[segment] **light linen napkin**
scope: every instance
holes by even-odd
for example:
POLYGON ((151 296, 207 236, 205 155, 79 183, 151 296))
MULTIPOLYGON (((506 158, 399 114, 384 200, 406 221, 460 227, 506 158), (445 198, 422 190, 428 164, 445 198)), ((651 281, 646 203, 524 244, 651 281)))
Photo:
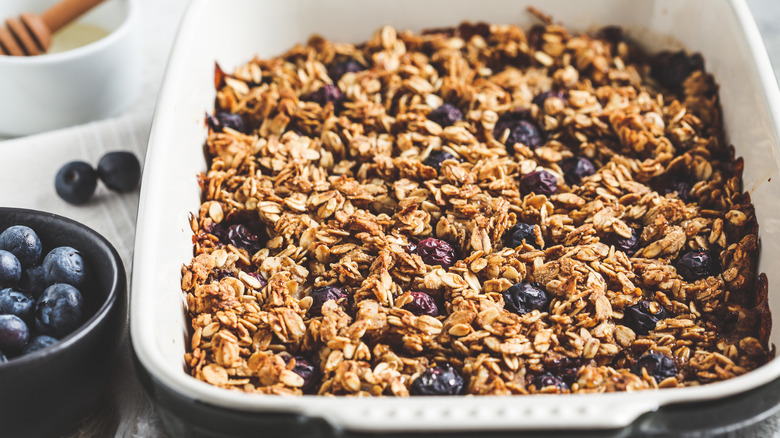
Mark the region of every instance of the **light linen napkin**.
MULTIPOLYGON (((67 203, 57 196, 54 186, 56 172, 69 161, 84 161, 96 167, 99 160, 107 152, 121 150, 133 152, 143 164, 151 121, 148 115, 111 119, 42 134, 10 140, 0 141, 0 160, 3 164, 0 174, 0 206, 26 208, 47 211, 73 219, 95 229, 114 245, 122 259, 130 279, 139 190, 123 194, 110 191, 100 182, 92 199, 84 205, 76 206, 67 203)), ((72 432, 63 431, 68 438, 102 437, 145 438, 165 437, 150 400, 143 391, 135 375, 128 336, 126 332, 122 338, 121 357, 114 377, 101 403, 72 432)))

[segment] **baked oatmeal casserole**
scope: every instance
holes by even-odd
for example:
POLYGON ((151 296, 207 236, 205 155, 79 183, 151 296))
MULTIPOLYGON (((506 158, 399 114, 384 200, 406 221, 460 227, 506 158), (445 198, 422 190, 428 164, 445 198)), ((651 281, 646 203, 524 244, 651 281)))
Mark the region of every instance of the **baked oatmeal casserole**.
POLYGON ((199 176, 203 203, 191 219, 195 257, 181 272, 191 328, 185 362, 190 375, 219 387, 264 394, 374 395, 589 393, 700 385, 741 375, 767 362, 775 354, 768 344, 770 324, 765 276, 757 275, 758 235, 753 205, 741 185, 742 162, 725 142, 716 84, 699 56, 675 51, 647 56, 615 27, 577 36, 538 13, 544 23, 526 31, 516 26, 479 23, 415 33, 384 27, 363 44, 334 43, 318 36, 278 57, 254 59, 229 74, 216 67, 216 110, 207 117, 206 172, 199 176))

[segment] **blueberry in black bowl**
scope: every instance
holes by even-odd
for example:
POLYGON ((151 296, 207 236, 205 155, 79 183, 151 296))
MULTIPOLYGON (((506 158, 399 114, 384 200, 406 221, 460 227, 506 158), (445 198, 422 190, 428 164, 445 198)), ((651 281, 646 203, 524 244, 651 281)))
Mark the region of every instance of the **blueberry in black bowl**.
POLYGON ((22 352, 22 356, 23 355, 29 354, 46 348, 57 343, 59 339, 46 335, 38 335, 30 339, 22 352))
POLYGON ((539 283, 533 282, 521 282, 513 285, 506 290, 502 294, 504 301, 504 308, 509 311, 520 315, 524 315, 534 310, 545 311, 549 307, 550 298, 545 290, 539 283))
POLYGON ((5 250, 13 254, 17 257, 23 270, 38 263, 42 255, 42 246, 41 241, 35 232, 29 227, 21 225, 16 225, 6 228, 0 235, 0 250, 5 250))
POLYGON ((448 363, 436 366, 427 369, 411 383, 411 395, 457 395, 461 393, 464 383, 462 376, 448 363))
POLYGON ((716 265, 714 260, 708 250, 695 250, 684 253, 676 262, 675 266, 678 272, 686 281, 691 282, 714 275, 716 265))
POLYGON ((454 160, 458 161, 458 157, 446 151, 432 151, 428 156, 422 163, 426 165, 434 168, 438 172, 440 172, 443 161, 448 160, 454 160))
POLYGON ((520 179, 520 187, 524 194, 534 193, 549 196, 555 193, 558 188, 558 180, 553 174, 544 170, 539 171, 535 171, 522 176, 520 179))
POLYGON ((647 335, 650 331, 654 330, 658 322, 671 317, 670 313, 658 303, 652 303, 649 301, 644 300, 625 309, 622 324, 630 328, 636 333, 640 335, 647 335), (652 310, 655 306, 655 311, 652 310))
POLYGON ((410 292, 412 299, 409 303, 405 304, 402 308, 409 311, 418 316, 422 315, 437 316, 439 315, 439 309, 433 297, 423 292, 414 292, 410 292))
POLYGON ((448 103, 444 103, 428 114, 427 118, 443 127, 447 127, 452 125, 458 121, 463 120, 463 113, 456 107, 448 103))
POLYGON ((340 306, 345 309, 347 308, 347 293, 343 288, 332 286, 326 286, 315 289, 310 292, 310 296, 312 297, 312 303, 309 309, 310 316, 322 316, 322 307, 325 302, 332 300, 338 301, 340 306))
POLYGON ((559 164, 564 174, 564 178, 567 184, 572 185, 577 185, 581 184, 583 178, 593 175, 596 170, 594 164, 588 159, 584 157, 578 156, 562 160, 559 164))
POLYGON ((518 222, 511 228, 504 233, 504 247, 515 248, 525 243, 530 245, 535 248, 539 249, 541 247, 537 244, 534 230, 536 225, 527 224, 522 222, 518 222))
POLYGON ((46 255, 42 264, 44 271, 44 278, 48 284, 61 283, 66 283, 78 287, 82 285, 85 280, 86 275, 85 262, 80 252, 72 247, 67 246, 55 248, 46 255))
POLYGON ((18 284, 18 288, 37 299, 49 285, 45 278, 45 271, 43 265, 37 265, 24 270, 23 270, 21 278, 18 284))
POLYGON ((55 177, 55 189, 58 195, 64 200, 69 203, 77 205, 86 203, 94 193, 97 185, 98 178, 97 173, 93 167, 87 163, 79 161, 75 161, 66 164, 59 170, 55 177))
POLYGON ((27 343, 30 333, 28 327, 22 319, 15 315, 0 315, 0 350, 8 354, 13 354, 21 352, 27 343))
POLYGON ((543 145, 545 140, 541 130, 533 121, 529 120, 527 112, 512 112, 501 115, 495 126, 493 135, 498 141, 502 141, 506 134, 505 146, 509 155, 514 155, 514 143, 520 143, 532 149, 535 149, 543 145))
POLYGON ((17 258, 11 253, 4 250, 0 250, 0 287, 4 288, 14 286, 21 280, 22 270, 21 264, 17 258))
POLYGON ((37 301, 35 319, 35 326, 40 333, 60 338, 68 334, 81 325, 84 320, 84 304, 81 292, 72 285, 63 283, 57 283, 48 287, 37 301))
POLYGON ((105 154, 100 160, 97 167, 98 178, 111 190, 122 193, 133 191, 138 186, 141 176, 141 166, 139 161, 133 153, 126 151, 113 151, 105 154))
POLYGON ((415 252, 422 258, 423 262, 429 265, 439 265, 446 269, 453 265, 455 261, 455 249, 446 241, 434 238, 428 238, 418 242, 415 252))
POLYGON ((0 290, 0 314, 8 314, 17 316, 23 320, 29 322, 32 320, 36 302, 33 298, 19 291, 9 288, 0 290))
POLYGON ((660 353, 648 353, 639 358, 631 369, 632 373, 642 377, 642 368, 646 371, 648 375, 653 376, 658 384, 666 378, 676 376, 678 372, 676 365, 673 359, 660 353))

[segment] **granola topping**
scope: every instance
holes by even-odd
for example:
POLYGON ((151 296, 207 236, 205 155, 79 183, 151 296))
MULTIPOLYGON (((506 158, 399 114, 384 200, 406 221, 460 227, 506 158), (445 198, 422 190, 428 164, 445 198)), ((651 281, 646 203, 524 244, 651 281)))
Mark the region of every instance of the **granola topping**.
POLYGON ((216 69, 217 100, 205 147, 208 170, 199 176, 203 203, 191 218, 195 256, 181 271, 191 329, 185 363, 191 376, 222 388, 267 394, 372 395, 590 393, 701 385, 741 375, 766 363, 775 353, 767 344, 770 324, 765 277, 757 275, 758 230, 753 204, 741 185, 742 162, 725 142, 716 84, 699 56, 678 52, 649 56, 626 41, 620 28, 608 27, 595 35, 573 33, 549 21, 526 32, 517 26, 479 23, 415 33, 383 27, 363 44, 334 43, 316 35, 276 58, 255 58, 230 73, 216 69))

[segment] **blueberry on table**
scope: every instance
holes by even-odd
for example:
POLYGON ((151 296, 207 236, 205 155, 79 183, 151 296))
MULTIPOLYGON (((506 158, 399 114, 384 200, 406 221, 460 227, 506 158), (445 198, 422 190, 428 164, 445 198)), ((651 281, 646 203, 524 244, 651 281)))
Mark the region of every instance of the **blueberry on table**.
POLYGON ((522 222, 518 222, 511 228, 504 233, 504 247, 515 248, 525 243, 530 245, 535 248, 539 249, 541 247, 536 243, 536 239, 534 231, 535 225, 527 224, 522 222))
POLYGON ((644 300, 636 304, 625 309, 622 324, 632 329, 636 334, 643 335, 647 335, 650 331, 654 330, 658 322, 671 316, 668 311, 656 302, 657 310, 653 313, 651 302, 644 300))
POLYGON ((22 268, 25 269, 39 262, 42 254, 42 243, 36 232, 29 227, 21 225, 15 225, 4 230, 0 235, 0 249, 8 251, 15 255, 21 264, 22 268))
POLYGON ((456 107, 448 103, 444 103, 434 110, 430 112, 427 116, 429 120, 433 121, 443 127, 447 127, 452 125, 458 121, 463 120, 463 113, 456 107))
POLYGON ((86 203, 94 193, 97 185, 97 172, 87 163, 79 161, 75 161, 66 164, 59 170, 55 177, 55 189, 58 195, 64 200, 69 203, 77 205, 86 203))
POLYGON ((508 155, 514 155, 514 144, 519 143, 523 144, 532 149, 536 149, 544 144, 544 138, 540 129, 533 121, 529 120, 526 112, 513 112, 501 115, 495 126, 494 133, 494 138, 500 142, 507 135, 506 139, 504 142, 508 155))
POLYGON ((335 106, 345 99, 343 95, 337 86, 331 84, 327 84, 310 94, 302 97, 302 100, 315 102, 324 107, 328 103, 334 103, 335 106))
POLYGON ((349 60, 338 62, 332 63, 328 68, 328 73, 331 79, 334 83, 338 82, 346 73, 356 73, 362 71, 366 69, 366 67, 357 61, 353 59, 347 59, 349 60))
POLYGON ((426 165, 434 168, 438 172, 440 171, 443 161, 448 160, 459 160, 456 156, 446 151, 432 151, 428 156, 422 163, 426 165))
POLYGON ((7 354, 12 355, 22 351, 29 339, 29 330, 24 321, 17 316, 13 315, 0 315, 0 350, 7 354))
POLYGON ((593 175, 596 170, 594 164, 589 159, 579 156, 566 159, 560 162, 559 164, 564 174, 564 178, 567 184, 572 185, 577 185, 581 184, 583 178, 593 175))
POLYGON ((506 290, 502 294, 505 303, 504 305, 505 309, 519 315, 524 315, 534 310, 545 311, 549 305, 550 299, 547 293, 539 283, 533 282, 520 282, 513 285, 506 290))
POLYGON ((38 335, 30 340, 25 347, 22 352, 23 355, 32 353, 39 350, 43 349, 58 342, 56 338, 50 336, 44 335, 38 335))
POLYGON ((423 315, 427 315, 435 317, 439 315, 439 310, 437 304, 431 296, 423 292, 418 292, 414 291, 410 293, 412 297, 412 301, 404 305, 402 308, 409 311, 415 315, 419 316, 423 315))
POLYGON ((84 310, 83 297, 79 290, 69 284, 61 283, 56 283, 46 289, 37 302, 35 317, 35 326, 40 333, 57 338, 61 338, 69 334, 78 327, 84 320, 84 310))
POLYGON ((715 267, 715 262, 713 258, 707 250, 694 250, 683 254, 675 263, 677 271, 686 281, 691 282, 714 275, 715 267))
POLYGON ((37 265, 24 270, 23 270, 20 282, 18 283, 17 287, 28 294, 37 299, 50 284, 46 281, 45 272, 43 265, 37 265))
POLYGON ((71 247, 65 246, 55 248, 46 255, 42 264, 44 271, 44 278, 48 284, 61 283, 66 283, 79 288, 85 280, 85 273, 86 269, 85 262, 79 251, 71 247))
POLYGON ((645 369, 648 375, 653 376, 658 384, 659 383, 669 377, 673 377, 677 375, 678 371, 675 363, 673 359, 660 353, 648 353, 639 358, 630 371, 638 376, 642 376, 642 369, 645 369))
POLYGON ((532 380, 532 384, 538 389, 540 390, 549 386, 553 386, 561 390, 565 390, 569 389, 568 385, 561 379, 551 373, 548 372, 537 376, 532 380))
POLYGON ((0 250, 0 287, 5 288, 15 286, 20 281, 22 273, 22 266, 18 259, 12 253, 5 250, 0 250))
POLYGON ((105 154, 100 160, 97 167, 98 178, 111 190, 122 193, 133 191, 138 186, 141 176, 141 166, 139 161, 133 153, 125 151, 113 151, 105 154))
POLYGON ((15 315, 26 321, 30 321, 34 313, 35 305, 35 300, 31 297, 26 295, 19 291, 9 288, 0 290, 0 314, 8 314, 15 315))
POLYGON ((535 171, 522 176, 520 179, 520 186, 522 191, 527 194, 532 193, 549 196, 556 192, 558 187, 558 180, 553 174, 544 170, 539 171, 535 171))
POLYGON ((415 251, 422 259, 424 263, 431 265, 439 265, 446 269, 453 265, 455 261, 455 250, 448 242, 434 238, 428 238, 419 242, 415 251))
POLYGON ((435 366, 427 369, 412 382, 410 391, 412 395, 457 395, 461 393, 464 383, 463 378, 450 364, 446 363, 441 365, 435 366))
POLYGON ((631 237, 626 238, 616 233, 614 233, 611 237, 610 243, 615 246, 615 249, 624 252, 626 255, 631 256, 636 253, 640 245, 640 234, 637 230, 633 229, 631 231, 631 237))
POLYGON ((312 304, 309 310, 310 316, 322 316, 322 307, 325 302, 332 300, 341 301, 340 304, 344 309, 347 305, 346 300, 347 294, 342 288, 333 286, 326 286, 315 289, 310 292, 310 296, 312 297, 312 304))

